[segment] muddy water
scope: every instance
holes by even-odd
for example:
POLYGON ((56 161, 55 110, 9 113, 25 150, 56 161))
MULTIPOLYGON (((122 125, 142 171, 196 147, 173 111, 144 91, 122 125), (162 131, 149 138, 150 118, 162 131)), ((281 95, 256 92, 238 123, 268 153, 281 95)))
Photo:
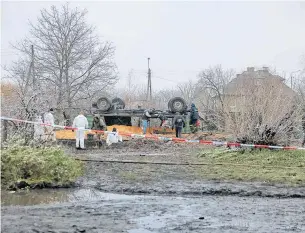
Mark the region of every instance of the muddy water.
POLYGON ((164 232, 292 232, 305 232, 305 200, 301 198, 297 199, 286 199, 251 197, 223 196, 181 197, 133 195, 126 195, 103 193, 93 189, 73 189, 75 190, 36 191, 29 193, 6 193, 2 195, 2 232, 14 233, 21 232, 107 232, 112 233, 116 232, 139 233, 164 232))
MULTIPOLYGON (((63 189, 51 190, 46 189, 42 190, 21 191, 17 192, 1 191, 1 206, 28 206, 46 204, 74 203, 85 201, 106 200, 113 199, 117 197, 121 197, 122 195, 101 192, 94 189, 63 189)), ((127 197, 133 197, 125 195, 127 197)))

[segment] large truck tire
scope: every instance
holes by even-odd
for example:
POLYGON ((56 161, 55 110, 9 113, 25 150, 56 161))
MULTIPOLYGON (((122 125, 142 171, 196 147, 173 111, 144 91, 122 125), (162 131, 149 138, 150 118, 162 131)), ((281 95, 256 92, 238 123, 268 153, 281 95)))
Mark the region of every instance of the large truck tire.
POLYGON ((120 98, 117 97, 113 99, 112 102, 112 108, 115 109, 124 109, 125 107, 125 102, 120 98))
POLYGON ((171 99, 168 103, 168 107, 170 111, 175 113, 178 112, 182 113, 183 112, 187 109, 187 107, 186 103, 184 99, 180 97, 175 97, 171 99))
POLYGON ((104 97, 102 97, 98 99, 96 103, 97 108, 102 111, 108 111, 111 107, 111 102, 108 98, 104 97))

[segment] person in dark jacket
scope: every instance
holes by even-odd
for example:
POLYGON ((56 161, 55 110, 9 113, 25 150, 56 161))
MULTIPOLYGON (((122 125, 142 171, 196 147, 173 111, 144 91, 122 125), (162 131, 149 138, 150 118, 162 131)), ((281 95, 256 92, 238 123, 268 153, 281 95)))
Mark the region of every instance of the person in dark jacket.
MULTIPOLYGON (((103 119, 97 114, 93 117, 93 120, 91 129, 94 130, 103 130, 103 131, 107 130, 106 124, 105 123, 103 119)), ((99 148, 102 144, 101 137, 102 133, 100 132, 96 132, 95 139, 98 143, 99 148)))
POLYGON ((199 119, 199 115, 198 110, 194 103, 191 104, 190 117, 190 126, 192 133, 195 133, 197 130, 197 122, 199 119))
POLYGON ((147 131, 148 126, 148 122, 149 122, 151 116, 149 112, 149 110, 145 110, 143 115, 142 118, 143 134, 145 135, 147 131))
POLYGON ((178 113, 176 113, 176 117, 175 115, 173 122, 173 126, 172 128, 176 127, 175 128, 176 136, 177 138, 181 138, 181 135, 183 127, 185 127, 185 121, 183 117, 184 116, 182 116, 178 113))
POLYGON ((103 119, 97 114, 93 117, 93 120, 91 129, 94 130, 106 130, 106 125, 103 119))

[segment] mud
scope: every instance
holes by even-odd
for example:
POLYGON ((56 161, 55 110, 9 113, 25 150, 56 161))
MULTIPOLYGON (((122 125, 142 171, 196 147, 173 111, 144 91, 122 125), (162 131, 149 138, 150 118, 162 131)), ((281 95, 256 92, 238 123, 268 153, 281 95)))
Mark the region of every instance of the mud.
POLYGON ((148 196, 132 196, 99 193, 95 191, 95 195, 87 193, 87 197, 91 196, 91 200, 85 200, 83 193, 74 194, 74 198, 70 198, 70 202, 48 205, 2 207, 2 232, 14 233, 21 232, 27 233, 34 232, 67 232, 96 232, 111 233, 124 232, 131 233, 172 232, 257 232, 305 232, 305 207, 303 199, 285 199, 250 197, 244 198, 228 196, 182 197, 148 196))
MULTIPOLYGON (((84 187, 97 189, 104 192, 131 194, 173 195, 185 196, 186 195, 222 195, 245 196, 277 197, 286 198, 305 198, 305 187, 292 187, 276 184, 271 185, 266 183, 252 182, 234 182, 214 180, 206 180, 201 176, 198 175, 198 166, 192 166, 167 165, 153 164, 143 164, 86 162, 86 175, 78 180, 77 185, 84 187)), ((170 162, 191 163, 196 162, 196 154, 203 148, 197 145, 173 143, 171 142, 166 143, 140 140, 136 140, 126 143, 114 145, 103 150, 89 151, 85 153, 74 154, 79 158, 101 160, 128 160, 144 162, 170 162)))
MULTIPOLYGON (((3 193, 1 198, 2 208, 2 232, 14 233, 21 232, 27 233, 32 232, 91 232, 112 233, 116 232, 139 233, 164 232, 289 232, 305 232, 305 187, 287 187, 283 185, 272 185, 261 183, 231 182, 212 180, 205 180, 198 176, 194 166, 186 166, 146 164, 135 164, 86 162, 86 174, 77 181, 78 189, 38 190, 34 190, 29 192, 3 193)), ((70 151, 73 156, 88 159, 182 162, 191 163, 195 157, 193 156, 199 150, 198 146, 167 143, 157 143, 140 140, 115 145, 99 150, 89 150, 80 152, 70 151)))
POLYGON ((196 167, 186 166, 149 165, 135 164, 99 163, 93 163, 89 162, 87 165, 87 175, 78 181, 78 185, 84 187, 97 189, 104 192, 131 194, 176 195, 182 196, 189 195, 223 195, 246 196, 276 197, 287 198, 305 198, 305 187, 288 187, 281 185, 271 185, 262 183, 238 182, 203 180, 196 175, 196 167))

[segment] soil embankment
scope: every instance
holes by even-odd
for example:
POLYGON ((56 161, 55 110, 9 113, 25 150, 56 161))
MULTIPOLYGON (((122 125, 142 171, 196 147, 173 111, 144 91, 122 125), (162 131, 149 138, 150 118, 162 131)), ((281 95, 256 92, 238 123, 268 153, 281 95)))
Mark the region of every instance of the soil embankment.
POLYGON ((192 145, 136 140, 102 150, 76 154, 78 158, 86 160, 96 160, 86 162, 86 175, 77 182, 84 187, 93 187, 101 191, 132 194, 144 194, 165 195, 171 194, 178 195, 227 195, 250 196, 281 197, 305 197, 305 163, 302 156, 292 155, 293 160, 288 156, 280 153, 262 154, 259 150, 253 154, 235 154, 230 152, 218 153, 222 150, 216 150, 212 153, 202 156, 203 151, 209 151, 209 148, 204 148, 197 145, 192 145), (274 157, 274 162, 270 162, 268 157, 274 157), (282 162, 281 158, 288 159, 282 162))

